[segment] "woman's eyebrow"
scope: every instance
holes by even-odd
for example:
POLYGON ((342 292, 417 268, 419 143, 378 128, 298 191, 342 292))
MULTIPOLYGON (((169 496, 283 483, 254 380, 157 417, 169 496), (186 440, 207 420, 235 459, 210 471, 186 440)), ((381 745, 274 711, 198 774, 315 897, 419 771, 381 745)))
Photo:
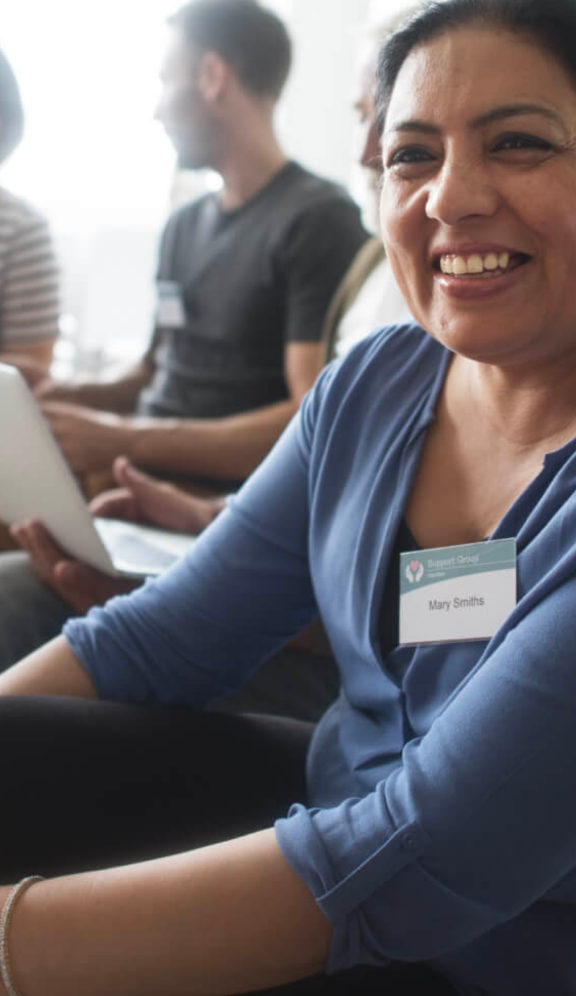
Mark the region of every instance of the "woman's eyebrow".
POLYGON ((564 127, 564 121, 560 114, 554 110, 544 105, 538 104, 523 103, 519 104, 502 105, 476 117, 471 122, 471 127, 475 129, 496 122, 512 117, 526 115, 540 115, 564 127))
POLYGON ((430 123, 416 119, 400 121, 387 128, 385 134, 392 132, 410 132, 414 131, 429 134, 438 134, 442 131, 439 127, 430 123))
MULTIPOLYGON (((565 128, 565 124, 561 115, 552 109, 540 104, 521 103, 517 104, 503 105, 492 109, 472 119, 469 125, 473 130, 492 123, 515 117, 526 115, 539 115, 551 120, 565 128)), ((419 119, 410 119, 396 122, 386 129, 386 134, 393 132, 418 132, 426 134, 440 134, 442 129, 436 125, 419 119)))

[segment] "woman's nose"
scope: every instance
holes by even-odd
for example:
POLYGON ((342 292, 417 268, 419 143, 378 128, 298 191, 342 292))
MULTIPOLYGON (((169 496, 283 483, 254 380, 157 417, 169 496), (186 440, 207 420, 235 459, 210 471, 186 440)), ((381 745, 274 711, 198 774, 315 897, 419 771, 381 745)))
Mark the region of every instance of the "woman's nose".
POLYGON ((430 183, 426 206, 426 213, 429 218, 450 226, 454 226, 467 217, 482 216, 490 217, 496 211, 499 201, 498 192, 482 165, 465 160, 457 160, 446 159, 430 183))

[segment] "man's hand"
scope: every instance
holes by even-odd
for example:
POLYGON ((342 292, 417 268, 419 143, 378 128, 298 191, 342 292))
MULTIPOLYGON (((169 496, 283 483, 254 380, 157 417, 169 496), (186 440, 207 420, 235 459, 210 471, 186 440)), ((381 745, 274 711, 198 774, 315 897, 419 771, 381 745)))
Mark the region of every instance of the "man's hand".
POLYGON ((53 380, 49 374, 49 365, 32 358, 17 354, 4 354, 1 359, 2 362, 15 366, 22 375, 39 402, 50 401, 65 402, 71 404, 78 404, 77 388, 74 384, 53 380))
POLYGON ((104 492, 92 501, 90 508, 93 515, 103 516, 150 524, 180 532, 196 535, 204 529, 224 507, 224 498, 204 499, 185 493, 173 485, 159 481, 135 469, 126 457, 119 457, 115 460, 113 469, 115 478, 119 485, 118 489, 104 492))
POLYGON ((39 403, 50 402, 58 402, 72 405, 76 405, 80 403, 78 397, 78 386, 73 383, 69 383, 62 381, 57 381, 47 376, 32 385, 34 393, 39 403))
POLYGON ((54 383, 49 376, 49 366, 46 364, 19 354, 3 354, 2 362, 16 367, 22 375, 31 389, 35 391, 43 384, 54 383))
MULTIPOLYGON (((125 457, 119 457, 114 464, 114 473, 120 488, 106 492, 94 499, 90 506, 93 514, 146 523, 195 535, 208 525, 224 506, 224 499, 202 499, 185 493, 171 485, 159 482, 136 470, 125 457)), ((27 553, 42 580, 77 613, 84 614, 95 605, 102 605, 111 597, 131 591, 141 583, 141 579, 114 578, 69 557, 56 543, 44 526, 34 520, 12 527, 11 534, 27 553)))
POLYGON ((31 520, 11 528, 11 534, 28 554, 41 579, 78 614, 84 614, 94 605, 102 605, 110 598, 116 595, 128 593, 141 583, 141 579, 110 577, 80 562, 71 560, 55 542, 49 533, 41 523, 31 520))
POLYGON ((81 474, 110 467, 114 459, 118 454, 126 451, 131 433, 130 420, 124 417, 70 404, 49 401, 41 404, 42 410, 47 419, 65 457, 76 474, 81 474))

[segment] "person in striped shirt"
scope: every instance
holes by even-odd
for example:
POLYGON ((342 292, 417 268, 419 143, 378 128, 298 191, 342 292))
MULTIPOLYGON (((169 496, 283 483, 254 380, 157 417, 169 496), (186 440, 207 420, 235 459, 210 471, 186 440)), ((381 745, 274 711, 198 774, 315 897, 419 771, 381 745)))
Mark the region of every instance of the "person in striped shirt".
MULTIPOLYGON (((18 356, 45 364, 50 362, 54 343, 58 332, 59 310, 59 269, 48 224, 36 208, 0 185, 0 361, 10 360, 18 356)), ((4 53, 0 49, 0 165, 5 162, 19 144, 24 130, 24 113, 18 84, 13 70, 4 53)))

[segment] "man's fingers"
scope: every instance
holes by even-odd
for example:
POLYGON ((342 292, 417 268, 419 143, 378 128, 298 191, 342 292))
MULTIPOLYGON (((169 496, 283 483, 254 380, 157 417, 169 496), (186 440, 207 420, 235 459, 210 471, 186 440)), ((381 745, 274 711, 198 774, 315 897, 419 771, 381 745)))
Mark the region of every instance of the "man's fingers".
POLYGON ((54 585, 62 599, 74 609, 77 613, 84 614, 94 605, 102 603, 106 600, 105 596, 99 603, 97 596, 98 578, 94 579, 92 569, 78 562, 65 560, 61 560, 54 566, 54 585))
POLYGON ((34 520, 28 520, 12 528, 11 533, 18 541, 28 549, 34 551, 37 556, 43 556, 43 558, 50 560, 60 559, 63 555, 63 551, 56 543, 50 534, 42 524, 34 520))
POLYGON ((150 491, 155 491, 158 487, 158 482, 146 474, 141 471, 136 469, 126 456, 120 456, 114 462, 113 468, 115 477, 118 483, 140 493, 147 493, 150 491))
POLYGON ((74 561, 60 560, 55 569, 55 580, 61 597, 78 612, 85 613, 92 607, 96 605, 102 605, 113 596, 128 593, 141 582, 132 579, 112 578, 84 564, 74 561))
POLYGON ((113 474, 118 484, 125 487, 125 473, 127 467, 131 466, 127 456, 121 455, 116 458, 113 462, 113 474))
POLYGON ((134 500, 131 492, 126 487, 113 490, 107 491, 95 497, 90 503, 89 507, 92 515, 124 519, 133 520, 135 516, 134 500))
POLYGON ((172 487, 135 468, 126 457, 118 457, 114 463, 114 474, 118 483, 122 484, 133 495, 134 507, 133 516, 145 521, 149 521, 159 525, 171 526, 171 521, 165 521, 168 509, 168 516, 175 502, 172 496, 174 491, 172 487))
POLYGON ((28 521, 11 528, 11 534, 29 556, 36 570, 44 581, 51 585, 55 566, 64 556, 63 552, 47 531, 40 523, 33 521, 28 521))

